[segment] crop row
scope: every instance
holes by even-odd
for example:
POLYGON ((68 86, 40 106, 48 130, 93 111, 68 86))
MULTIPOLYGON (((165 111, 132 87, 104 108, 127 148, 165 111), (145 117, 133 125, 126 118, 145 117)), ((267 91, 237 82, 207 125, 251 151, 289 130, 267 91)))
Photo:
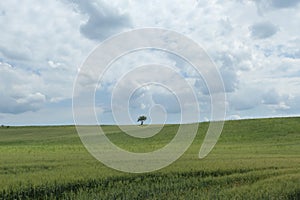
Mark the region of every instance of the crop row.
MULTIPOLYGON (((158 198, 182 196, 186 197, 190 195, 202 197, 216 198, 225 195, 226 197, 245 196, 251 189, 256 187, 255 184, 264 181, 260 189, 264 188, 269 191, 268 196, 261 197, 274 197, 280 189, 282 187, 286 188, 289 184, 290 190, 285 190, 282 197, 295 199, 300 196, 299 185, 295 184, 295 169, 282 169, 268 168, 266 169, 237 169, 230 171, 202 171, 179 173, 169 173, 165 174, 159 173, 136 175, 126 175, 118 177, 112 177, 98 180, 94 179, 71 182, 65 184, 51 183, 37 186, 33 185, 27 185, 26 187, 15 190, 12 188, 1 192, 0 199, 69 199, 75 198, 86 199, 156 199, 158 198), (267 181, 269 179, 279 177, 286 182, 281 185, 274 185, 275 190, 273 191, 270 185, 274 184, 267 181), (243 188, 238 193, 236 188, 243 188)), ((252 190, 252 195, 259 197, 261 194, 258 189, 254 194, 252 190)))

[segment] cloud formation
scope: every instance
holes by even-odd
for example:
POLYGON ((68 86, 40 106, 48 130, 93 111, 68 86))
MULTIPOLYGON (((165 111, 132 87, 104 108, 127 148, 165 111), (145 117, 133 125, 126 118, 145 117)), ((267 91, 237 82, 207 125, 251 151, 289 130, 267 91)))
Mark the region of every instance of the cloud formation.
MULTIPOLYGON (((227 96, 228 112, 228 119, 254 117, 300 115, 299 103, 300 95, 300 39, 299 35, 300 31, 300 0, 232 1, 192 1, 182 4, 180 0, 170 1, 119 1, 97 0, 86 1, 72 0, 53 1, 47 0, 38 2, 31 0, 24 1, 12 0, 0 2, 0 22, 2 31, 0 33, 0 116, 3 123, 11 124, 54 123, 73 123, 71 106, 71 102, 74 80, 84 60, 93 49, 102 41, 115 34, 132 28, 153 27, 167 28, 183 34, 197 42, 205 49, 218 68, 223 79, 227 96)), ((130 69, 140 64, 159 63, 174 67, 196 90, 201 109, 201 120, 209 120, 209 94, 204 80, 196 76, 195 72, 184 61, 170 55, 142 52, 135 57, 125 57, 121 59, 122 63, 117 62, 105 76, 103 85, 98 86, 100 99, 97 105, 97 110, 105 115, 105 123, 113 123, 113 118, 109 114, 111 110, 110 105, 110 96, 115 82, 130 69)), ((131 99, 132 106, 137 112, 148 112, 149 104, 154 104, 153 99, 166 107, 175 123, 177 119, 175 115, 178 107, 171 94, 152 88, 146 92, 141 87, 131 99)), ((84 90, 95 86, 89 84, 99 77, 92 72, 86 75, 84 90)))
POLYGON ((276 8, 287 8, 297 6, 300 2, 299 0, 287 0, 283 1, 279 0, 272 0, 271 3, 272 6, 276 8))
POLYGON ((70 0, 70 2, 74 3, 79 12, 87 16, 87 21, 80 26, 80 32, 86 37, 93 40, 102 40, 108 38, 108 37, 118 33, 126 28, 131 27, 131 22, 130 18, 126 13, 122 13, 117 9, 110 6, 102 2, 96 1, 90 1, 70 0))
POLYGON ((278 29, 275 25, 270 22, 259 22, 254 24, 249 28, 251 32, 251 36, 255 39, 263 39, 268 38, 274 35, 275 35, 278 30, 278 29))
POLYGON ((4 113, 17 114, 29 111, 37 111, 43 104, 46 100, 46 96, 40 92, 39 87, 43 83, 39 76, 22 70, 15 69, 8 64, 0 62, 0 72, 1 76, 0 83, 0 113, 4 113), (35 85, 35 87, 32 86, 35 85))

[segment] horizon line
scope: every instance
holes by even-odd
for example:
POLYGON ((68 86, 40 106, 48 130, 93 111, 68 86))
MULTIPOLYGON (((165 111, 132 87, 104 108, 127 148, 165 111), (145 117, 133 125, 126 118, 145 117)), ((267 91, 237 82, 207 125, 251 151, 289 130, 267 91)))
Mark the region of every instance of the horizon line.
MULTIPOLYGON (((71 126, 116 126, 140 126, 140 124, 115 124, 111 123, 103 124, 80 124, 70 123, 60 124, 56 123, 58 124, 21 124, 17 125, 5 124, 1 124, 0 127, 48 127, 71 126)), ((289 116, 279 116, 255 117, 249 117, 237 119, 231 119, 217 120, 211 121, 212 120, 207 120, 196 122, 180 123, 176 123, 156 124, 144 124, 144 126, 153 125, 174 125, 202 123, 206 123, 224 121, 224 122, 229 121, 233 121, 248 120, 267 119, 287 118, 300 118, 300 115, 291 115, 289 116)))

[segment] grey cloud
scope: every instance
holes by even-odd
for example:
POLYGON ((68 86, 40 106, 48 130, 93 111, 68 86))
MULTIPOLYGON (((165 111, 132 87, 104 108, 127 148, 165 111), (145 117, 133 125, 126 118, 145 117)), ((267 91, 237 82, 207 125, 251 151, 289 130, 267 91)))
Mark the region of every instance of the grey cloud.
POLYGON ((297 39, 293 39, 289 41, 285 44, 283 45, 279 45, 276 47, 276 51, 277 51, 279 56, 284 57, 295 59, 299 59, 300 57, 300 47, 299 49, 300 43, 300 39, 298 36, 297 39))
POLYGON ((236 92, 231 95, 229 95, 229 104, 234 110, 239 111, 249 110, 254 108, 261 104, 261 99, 262 91, 258 90, 254 87, 249 87, 251 88, 245 88, 237 90, 236 92))
POLYGON ((41 83, 40 77, 25 71, 14 68, 8 64, 0 62, 0 72, 1 76, 0 83, 0 113, 4 113, 17 114, 29 111, 36 111, 41 108, 44 102, 45 104, 46 99, 45 95, 38 91, 39 90, 32 87, 38 87, 41 83))
POLYGON ((1 93, 0 96, 0 113, 4 113, 17 114, 23 113, 29 111, 35 111, 39 110, 41 106, 45 101, 45 97, 43 94, 39 93, 30 94, 27 96, 17 98, 12 96, 6 95, 8 94, 1 93))
POLYGON ((224 54, 218 59, 221 59, 221 63, 222 63, 220 70, 221 75, 224 82, 225 90, 227 92, 234 92, 237 87, 238 83, 238 78, 236 73, 237 69, 233 66, 236 66, 237 62, 240 62, 236 60, 235 61, 234 57, 229 54, 224 54))
POLYGON ((300 2, 300 0, 257 0, 255 1, 257 8, 257 9, 260 14, 264 14, 264 12, 276 9, 291 9, 297 7, 300 2))
POLYGON ((271 90, 265 92, 262 96, 262 102, 263 104, 268 105, 269 108, 276 112, 279 111, 283 111, 290 110, 291 107, 288 105, 289 99, 289 95, 280 95, 275 89, 271 89, 271 90))
POLYGON ((263 52, 266 57, 273 56, 278 56, 282 58, 300 59, 300 47, 299 49, 300 44, 300 38, 296 38, 298 39, 294 39, 290 40, 283 45, 284 44, 281 44, 273 46, 269 46, 257 45, 256 48, 263 52))
POLYGON ((285 103, 288 102, 289 97, 290 96, 286 95, 279 94, 275 88, 270 89, 266 90, 262 89, 258 89, 257 87, 252 87, 250 88, 244 88, 239 90, 235 93, 232 95, 230 95, 230 106, 236 110, 239 111, 254 109, 255 109, 255 107, 263 106, 268 109, 275 110, 285 110, 290 107, 285 103))
POLYGON ((263 98, 262 102, 265 104, 276 104, 280 103, 281 98, 279 94, 273 89, 271 90, 270 90, 264 93, 262 97, 263 98))
POLYGON ((280 56, 289 58, 294 59, 299 59, 300 57, 300 49, 295 49, 297 50, 292 50, 288 51, 288 50, 284 52, 282 52, 278 55, 280 56))
POLYGON ((20 50, 20 47, 16 48, 12 50, 12 49, 1 46, 0 47, 0 53, 5 57, 12 60, 29 60, 31 58, 31 54, 30 50, 26 48, 21 48, 20 50))
POLYGON ((123 29, 131 26, 131 22, 130 17, 126 14, 120 12, 115 8, 110 7, 103 3, 98 3, 94 1, 90 1, 70 0, 72 2, 76 4, 79 11, 84 14, 88 15, 88 21, 84 24, 81 25, 80 30, 83 35, 88 38, 94 40, 102 40, 112 35, 117 33, 123 29))
POLYGON ((255 24, 250 27, 249 26, 250 33, 251 31, 251 36, 255 39, 263 39, 268 38, 274 35, 275 35, 278 30, 278 29, 275 25, 270 22, 260 22, 255 24))
POLYGON ((236 71, 224 68, 221 68, 221 74, 224 84, 225 88, 225 92, 234 92, 238 86, 238 81, 239 83, 238 78, 236 72, 236 71))
MULTIPOLYGON (((234 56, 227 52, 216 52, 212 55, 213 57, 215 62, 219 68, 219 71, 224 84, 225 92, 228 93, 234 92, 237 88, 239 82, 237 74, 237 70, 239 70, 240 64, 242 60, 242 59, 239 54, 234 56)), ((208 91, 208 89, 204 80, 202 79, 197 79, 195 83, 195 88, 200 88, 201 92, 205 95, 209 95, 210 94, 208 93, 213 91, 208 91)))
POLYGON ((285 8, 297 6, 297 5, 300 1, 300 0, 272 0, 270 3, 272 7, 277 8, 285 8))
POLYGON ((258 98, 248 98, 246 95, 245 97, 241 97, 233 100, 231 103, 231 108, 232 106, 235 110, 240 111, 245 110, 249 110, 255 108, 258 104, 259 106, 259 102, 258 98))
POLYGON ((0 10, 0 16, 5 16, 6 14, 7 13, 3 10, 0 10))
POLYGON ((225 88, 225 92, 233 92, 237 89, 239 81, 238 79, 237 72, 239 70, 241 70, 240 67, 241 62, 245 59, 245 55, 233 55, 229 52, 217 52, 214 56, 215 61, 219 67, 220 73, 222 77, 224 84, 225 88))

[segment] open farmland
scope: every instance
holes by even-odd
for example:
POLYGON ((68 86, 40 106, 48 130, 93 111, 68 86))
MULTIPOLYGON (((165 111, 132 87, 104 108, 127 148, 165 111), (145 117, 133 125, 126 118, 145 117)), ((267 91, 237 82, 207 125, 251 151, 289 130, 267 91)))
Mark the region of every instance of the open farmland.
MULTIPOLYGON (((170 166, 155 172, 140 174, 132 174, 116 171, 105 166, 90 155, 80 141, 74 126, 20 127, 0 128, 0 199, 203 199, 207 198, 224 199, 300 199, 300 118, 274 118, 270 119, 261 119, 230 121, 226 122, 221 136, 213 151, 204 159, 198 159, 198 153, 209 123, 200 123, 198 133, 193 143, 183 156, 170 166)), ((117 145, 125 149, 136 152, 143 152, 152 151, 165 145, 172 139, 177 130, 179 125, 166 125, 159 134, 147 139, 141 139, 133 138, 121 132, 117 126, 103 126, 109 138, 117 145)))

